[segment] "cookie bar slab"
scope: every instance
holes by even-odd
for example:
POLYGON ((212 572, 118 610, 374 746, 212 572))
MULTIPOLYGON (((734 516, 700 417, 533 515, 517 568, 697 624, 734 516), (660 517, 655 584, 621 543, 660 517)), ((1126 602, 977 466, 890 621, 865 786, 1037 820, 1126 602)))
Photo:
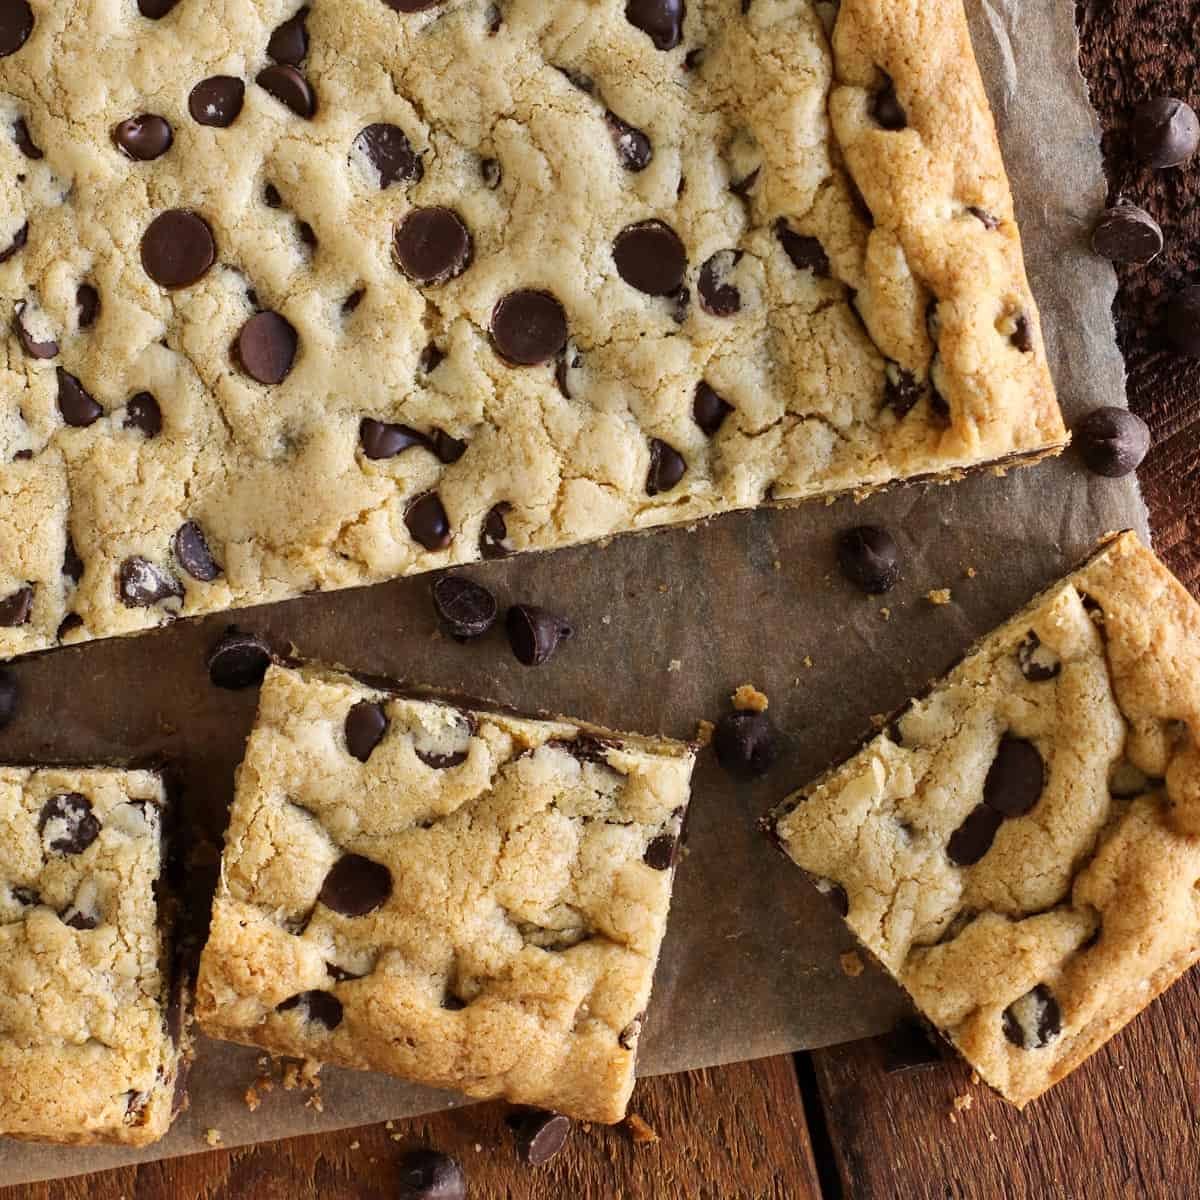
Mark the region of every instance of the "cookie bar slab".
POLYGON ((1015 1104, 1023 1106, 1080 1064, 1200 957, 1200 607, 1131 532, 1105 542, 1088 563, 977 644, 965 660, 855 756, 787 800, 772 829, 784 849, 838 907, 849 927, 987 1082, 1015 1104))
POLYGON ((499 1096, 601 1122, 621 1120, 633 1082, 637 1046, 665 925, 695 750, 686 744, 598 732, 560 721, 532 721, 407 698, 316 669, 270 668, 263 685, 258 716, 239 775, 197 991, 197 1014, 206 1033, 281 1053, 389 1073, 483 1098, 499 1096))
POLYGON ((9 540, 0 504, 0 657, 217 611, 753 507, 1036 459, 1065 445, 1003 164, 960 0, 663 0, 389 2, 382 0, 64 4, 57 0, 0 0, 0 465, 0 502, 29 480, 40 490, 9 502, 41 513, 37 539, 9 540))
POLYGON ((99 769, 0 767, 0 1134, 65 1143, 113 1142, 144 1146, 165 1134, 184 1096, 182 1075, 187 1055, 181 994, 173 985, 166 902, 162 887, 165 796, 162 778, 154 772, 99 769))

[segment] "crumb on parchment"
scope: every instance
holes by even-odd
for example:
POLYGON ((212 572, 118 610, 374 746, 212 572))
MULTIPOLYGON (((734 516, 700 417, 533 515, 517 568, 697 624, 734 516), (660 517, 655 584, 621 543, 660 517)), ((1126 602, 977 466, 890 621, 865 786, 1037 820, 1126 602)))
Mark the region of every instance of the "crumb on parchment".
POLYGON ((885 621, 890 621, 891 615, 891 609, 885 606, 880 608, 879 612, 885 621))
POLYGON ((714 723, 707 720, 702 719, 697 722, 697 727, 694 740, 699 748, 704 748, 711 744, 715 729, 714 723))
POLYGON ((976 568, 972 565, 968 565, 965 572, 967 578, 974 579, 978 573, 976 568))
POLYGON ((768 696, 757 690, 752 684, 746 683, 739 686, 731 696, 733 707, 737 710, 742 711, 765 712, 769 706, 768 696))
POLYGON ((842 972, 848 977, 856 978, 864 972, 864 965, 861 957, 856 951, 851 950, 841 954, 839 960, 842 972))
POLYGON ((933 605, 938 606, 942 606, 950 604, 952 599, 952 593, 950 588, 941 588, 939 589, 933 589, 926 593, 926 599, 933 605))
POLYGON ((814 664, 812 659, 810 655, 805 655, 802 661, 804 666, 809 669, 813 668, 814 664))
POLYGON ((655 1129, 636 1113, 631 1113, 626 1118, 624 1123, 633 1142, 637 1145, 644 1145, 658 1143, 661 1139, 655 1129))
POLYGON ((213 1128, 208 1128, 204 1134, 204 1141, 211 1147, 217 1147, 221 1145, 222 1141, 222 1136, 220 1130, 213 1128))
POLYGON ((669 661, 668 668, 668 672, 674 673, 681 671, 682 663, 681 659, 675 658, 669 661))

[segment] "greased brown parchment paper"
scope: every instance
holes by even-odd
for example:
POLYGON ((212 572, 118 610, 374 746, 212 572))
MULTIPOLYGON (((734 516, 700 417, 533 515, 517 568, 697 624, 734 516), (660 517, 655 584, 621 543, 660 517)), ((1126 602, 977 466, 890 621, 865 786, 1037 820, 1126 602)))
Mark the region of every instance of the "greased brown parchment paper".
MULTIPOLYGON (((852 749, 876 713, 890 711, 946 668, 972 641, 1074 563, 1108 529, 1131 526, 1145 532, 1145 513, 1134 481, 1091 480, 1069 452, 1060 460, 998 478, 986 473, 955 485, 903 487, 855 506, 852 500, 724 517, 705 525, 472 568, 502 599, 538 602, 570 615, 578 632, 549 666, 531 670, 515 664, 498 629, 476 645, 460 646, 437 635, 426 576, 239 613, 237 624, 293 641, 303 655, 536 713, 567 714, 621 729, 691 736, 700 717, 717 718, 734 686, 749 680, 768 693, 784 743, 777 768, 755 785, 734 785, 704 753, 695 774, 688 854, 678 874, 672 917, 642 1048, 641 1073, 668 1072, 826 1044, 880 1032, 904 1007, 896 989, 874 971, 847 979, 837 961, 850 942, 834 914, 756 829, 756 820, 782 796, 852 749), (836 530, 863 521, 885 522, 904 548, 905 576, 887 597, 865 598, 838 577, 830 546, 836 530), (938 608, 925 595, 949 587, 953 602, 938 608)), ((1095 121, 1078 68, 1072 0, 967 0, 975 45, 999 127, 1050 355, 1068 423, 1094 405, 1124 403, 1123 368, 1109 317, 1115 276, 1085 249, 1088 230, 1105 197, 1095 121)), ((16 666, 25 699, 18 718, 0 737, 0 758, 13 761, 110 761, 163 753, 179 763, 186 781, 184 831, 202 893, 205 837, 219 845, 237 763, 254 715, 257 694, 220 692, 207 682, 205 651, 230 621, 216 617, 143 636, 55 652, 16 666)), ((202 1041, 191 1088, 191 1107, 164 1142, 144 1150, 42 1147, 0 1138, 0 1183, 11 1184, 203 1150, 208 1128, 232 1145, 416 1114, 453 1103, 454 1097, 371 1074, 324 1070, 322 1114, 304 1105, 304 1093, 273 1090, 252 1115, 242 1098, 256 1074, 257 1051, 202 1041)))

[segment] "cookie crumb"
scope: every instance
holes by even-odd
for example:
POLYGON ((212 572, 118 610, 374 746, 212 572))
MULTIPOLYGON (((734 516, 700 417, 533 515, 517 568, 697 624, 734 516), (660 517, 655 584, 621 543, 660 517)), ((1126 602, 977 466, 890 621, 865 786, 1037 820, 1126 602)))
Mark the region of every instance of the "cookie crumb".
POLYGON ((869 718, 872 725, 875 729, 880 730, 884 728, 888 723, 889 718, 887 713, 873 713, 869 718))
POLYGON ((399 1142, 404 1140, 404 1134, 396 1132, 389 1135, 391 1140, 394 1142, 399 1142))
POLYGON ((772 565, 774 570, 778 572, 782 570, 782 564, 780 559, 774 559, 772 565))
POLYGON ((851 950, 841 954, 839 958, 842 972, 848 977, 856 978, 864 972, 864 963, 856 951, 851 950))
POLYGON ((610 615, 604 615, 601 619, 601 624, 607 626, 611 624, 612 619, 610 615))
POLYGON ((222 1145, 222 1136, 220 1131, 215 1128, 208 1128, 204 1134, 204 1141, 211 1147, 216 1147, 222 1145))
POLYGON ((995 1142, 998 1140, 996 1135, 993 1131, 988 1131, 987 1137, 989 1142, 995 1142))
POLYGON ((972 579, 976 577, 978 573, 974 566, 969 565, 966 569, 966 577, 972 579))
POLYGON ((972 1085, 978 1086, 981 1082, 981 1081, 978 1071, 972 1070, 970 1078, 972 1085))
POLYGON ((879 612, 885 621, 890 621, 891 615, 891 609, 885 606, 880 608, 879 612))
POLYGON ((804 666, 809 669, 813 668, 814 664, 812 659, 810 655, 805 655, 802 661, 804 666))
POLYGON ((243 1096, 244 1102, 248 1110, 253 1113, 259 1108, 261 1101, 259 1094, 254 1085, 249 1085, 243 1096))
POLYGON ((697 727, 694 740, 698 747, 702 749, 711 744, 715 729, 714 723, 707 720, 702 719, 697 722, 697 727))
POLYGON ((968 1093, 954 1096, 952 1100, 953 1108, 955 1112, 967 1112, 973 1107, 974 1101, 974 1097, 968 1093))
POLYGON ((658 590, 660 594, 664 594, 668 592, 669 588, 667 583, 663 582, 658 584, 657 590, 658 590))
POLYGON ((731 696, 734 709, 741 711, 765 712, 769 706, 769 701, 767 696, 756 689, 752 684, 747 683, 739 686, 731 696))
POLYGON ((310 1108, 319 1113, 324 1113, 323 1100, 319 1091, 314 1091, 305 1102, 305 1107, 310 1108))
POLYGON ((482 1144, 478 1142, 474 1144, 474 1149, 476 1153, 481 1153, 483 1149, 482 1144))
POLYGON ((627 1115, 624 1124, 634 1144, 639 1145, 654 1144, 661 1140, 655 1129, 636 1113, 627 1115))
POLYGON ((349 1149, 353 1151, 360 1149, 360 1142, 357 1140, 355 1140, 350 1143, 349 1149))
POLYGON ((952 595, 950 588, 931 589, 926 595, 926 599, 933 605, 938 606, 948 605, 951 601, 952 595))
POLYGON ((385 1129, 389 1131, 393 1130, 395 1128, 395 1124, 393 1120, 388 1120, 385 1124, 385 1129))
POLYGON ((668 672, 674 673, 680 671, 682 666, 682 661, 677 658, 675 659, 671 659, 668 665, 668 672))

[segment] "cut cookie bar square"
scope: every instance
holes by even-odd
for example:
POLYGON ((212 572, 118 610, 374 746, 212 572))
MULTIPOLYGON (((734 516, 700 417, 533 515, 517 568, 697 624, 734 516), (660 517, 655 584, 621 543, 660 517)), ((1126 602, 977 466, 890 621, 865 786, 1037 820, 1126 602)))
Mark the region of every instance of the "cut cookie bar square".
POLYGON ((695 750, 686 744, 600 732, 562 721, 533 721, 408 698, 320 670, 272 667, 263 685, 258 718, 241 767, 197 990, 197 1017, 211 1035, 344 1066, 377 1070, 484 1098, 498 1096, 604 1123, 621 1120, 633 1082, 636 1050, 665 926, 695 750))
POLYGON ((182 990, 171 969, 170 915, 163 885, 163 825, 166 801, 162 779, 155 772, 97 769, 0 767, 0 1134, 67 1143, 114 1142, 141 1146, 162 1137, 183 1102, 187 1047, 182 990))
POLYGON ((13 490, 5 475, 39 480, 37 538, 9 545, 0 512, 0 658, 68 641, 133 632, 168 620, 748 508, 1040 458, 1065 444, 1000 152, 959 0, 565 0, 345 0, 301 6, 297 0, 126 0, 79 9, 53 0, 0 0, 0 465, 0 499, 13 490))
POLYGON ((977 644, 965 660, 852 758, 789 799, 771 823, 777 840, 840 910, 849 927, 987 1082, 1018 1106, 1032 1100, 1082 1062, 1200 957, 1200 607, 1132 533, 1106 541, 1087 564, 977 644))

